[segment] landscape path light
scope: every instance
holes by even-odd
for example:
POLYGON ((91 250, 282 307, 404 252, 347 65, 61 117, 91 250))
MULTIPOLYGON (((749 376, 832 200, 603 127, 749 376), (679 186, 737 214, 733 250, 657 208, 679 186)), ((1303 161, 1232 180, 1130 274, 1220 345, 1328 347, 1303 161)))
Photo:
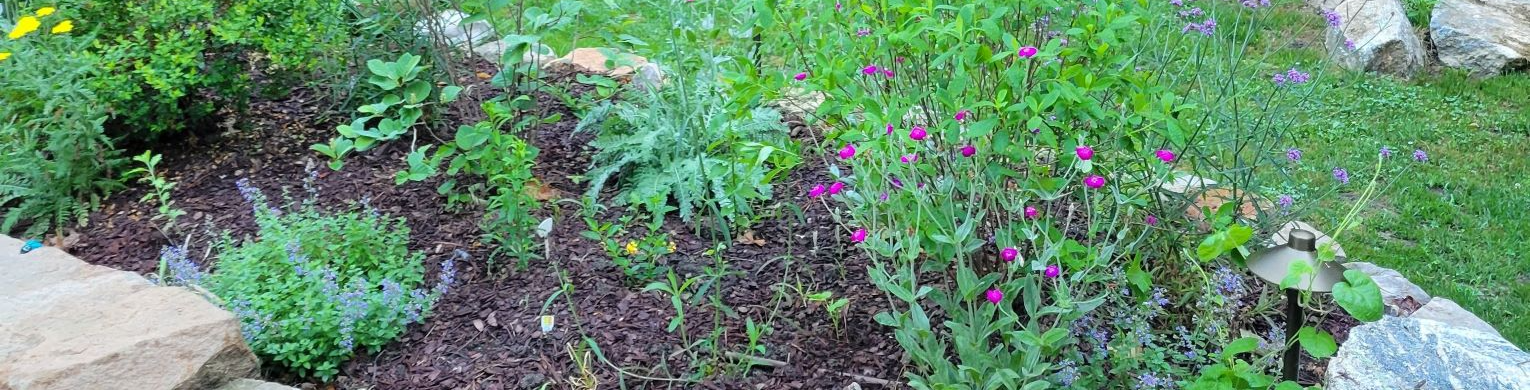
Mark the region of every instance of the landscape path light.
POLYGON ((1297 335, 1303 325, 1303 313, 1298 302, 1301 291, 1320 293, 1331 292, 1335 284, 1344 280, 1344 268, 1336 262, 1319 260, 1317 249, 1318 236, 1310 230, 1296 228, 1291 230, 1284 245, 1278 245, 1258 251, 1248 258, 1247 265, 1251 272, 1265 281, 1279 286, 1289 275, 1293 263, 1304 262, 1314 271, 1300 277, 1298 281, 1285 290, 1286 300, 1286 342, 1288 346, 1283 357, 1283 380, 1296 381, 1299 356, 1299 349, 1295 347, 1297 335))

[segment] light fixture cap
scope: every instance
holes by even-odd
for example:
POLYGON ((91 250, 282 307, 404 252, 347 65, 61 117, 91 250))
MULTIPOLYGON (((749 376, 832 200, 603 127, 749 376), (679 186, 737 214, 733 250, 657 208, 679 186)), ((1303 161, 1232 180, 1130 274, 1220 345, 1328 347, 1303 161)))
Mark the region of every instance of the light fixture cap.
POLYGON ((1335 284, 1343 280, 1344 267, 1335 262, 1319 261, 1316 250, 1317 235, 1305 229, 1293 229, 1288 235, 1287 244, 1260 250, 1249 257, 1247 264, 1252 273, 1269 283, 1278 285, 1289 275, 1290 265, 1295 262, 1306 262, 1315 272, 1307 275, 1290 288, 1299 290, 1317 292, 1330 292, 1335 284))

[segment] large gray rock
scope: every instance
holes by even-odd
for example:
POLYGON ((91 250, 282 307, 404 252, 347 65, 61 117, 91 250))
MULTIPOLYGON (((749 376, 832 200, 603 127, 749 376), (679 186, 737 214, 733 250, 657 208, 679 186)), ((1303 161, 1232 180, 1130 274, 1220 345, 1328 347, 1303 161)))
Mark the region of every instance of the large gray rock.
POLYGON ((20 241, 0 235, 0 298, 0 358, 0 389, 210 389, 236 378, 255 377, 259 362, 242 340, 238 319, 187 289, 155 286, 137 274, 87 264, 55 248, 45 248, 19 255, 20 241))
POLYGON ((1351 328, 1348 339, 1329 363, 1326 374, 1327 390, 1414 389, 1426 390, 1441 389, 1530 389, 1530 356, 1500 337, 1471 329, 1457 327, 1430 320, 1413 318, 1385 317, 1380 321, 1351 328))
POLYGON ((1439 0, 1432 12, 1430 31, 1440 62, 1447 66, 1464 69, 1479 77, 1491 76, 1512 71, 1530 70, 1530 0, 1439 0))
POLYGON ((447 10, 440 12, 435 18, 418 21, 415 27, 418 34, 427 37, 435 37, 450 46, 469 49, 476 45, 499 40, 492 26, 485 21, 462 22, 470 16, 457 10, 447 10))
POLYGON ((1472 329, 1502 337, 1500 333, 1489 324, 1449 299, 1441 297, 1433 299, 1413 313, 1408 317, 1413 318, 1437 321, 1452 326, 1472 329))
POLYGON ((1351 70, 1376 72, 1409 77, 1426 65, 1424 45, 1415 34, 1400 0, 1332 0, 1327 2, 1332 11, 1340 15, 1342 21, 1338 27, 1330 27, 1327 33, 1326 44, 1329 57, 1339 64, 1351 70))
POLYGON ((1421 307, 1431 302, 1431 296, 1421 288, 1410 281, 1394 270, 1377 266, 1373 264, 1364 262, 1350 262, 1342 264, 1348 268, 1366 273, 1379 286, 1387 314, 1395 316, 1406 316, 1413 313, 1421 307))
POLYGON ((289 386, 257 380, 249 379, 239 379, 228 383, 215 390, 298 390, 289 386))

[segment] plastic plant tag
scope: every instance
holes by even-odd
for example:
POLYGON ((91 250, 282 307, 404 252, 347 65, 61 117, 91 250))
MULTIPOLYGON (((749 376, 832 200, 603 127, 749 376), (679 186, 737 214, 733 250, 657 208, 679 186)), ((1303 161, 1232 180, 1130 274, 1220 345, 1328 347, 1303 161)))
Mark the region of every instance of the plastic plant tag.
POLYGON ((544 333, 549 333, 553 331, 554 327, 555 320, 554 316, 550 315, 545 315, 540 317, 541 331, 544 333))

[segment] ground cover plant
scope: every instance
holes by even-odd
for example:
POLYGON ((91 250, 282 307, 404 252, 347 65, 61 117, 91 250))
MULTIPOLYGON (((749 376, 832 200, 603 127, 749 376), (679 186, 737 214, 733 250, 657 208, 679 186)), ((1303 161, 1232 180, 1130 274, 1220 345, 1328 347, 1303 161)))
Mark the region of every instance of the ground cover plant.
MULTIPOLYGON (((167 0, 147 2, 6 3, 1 25, 14 38, 0 42, 0 162, 1 232, 43 238, 92 262, 142 272, 158 283, 202 291, 237 316, 270 381, 335 388, 819 388, 979 388, 1320 389, 1328 362, 1353 327, 1382 318, 1381 292, 1365 273, 1351 272, 1332 293, 1300 295, 1306 326, 1288 336, 1282 286, 1251 275, 1246 262, 1286 222, 1306 220, 1339 240, 1349 258, 1323 247, 1323 261, 1363 260, 1398 269, 1432 293, 1458 301, 1522 345, 1527 288, 1522 245, 1524 162, 1501 158, 1530 143, 1530 109, 1515 91, 1530 89, 1524 74, 1477 80, 1449 70, 1432 70, 1411 81, 1348 72, 1325 63, 1321 32, 1328 20, 1299 2, 887 0, 813 1, 612 0, 440 1, 167 0), (592 47, 614 68, 649 63, 631 74, 546 65, 540 54, 592 47), (491 51, 461 47, 455 23, 492 25, 491 51), (1280 378, 1286 350, 1301 351, 1298 380, 1280 378)), ((1409 2, 1409 18, 1427 18, 1428 5, 1409 2)))

